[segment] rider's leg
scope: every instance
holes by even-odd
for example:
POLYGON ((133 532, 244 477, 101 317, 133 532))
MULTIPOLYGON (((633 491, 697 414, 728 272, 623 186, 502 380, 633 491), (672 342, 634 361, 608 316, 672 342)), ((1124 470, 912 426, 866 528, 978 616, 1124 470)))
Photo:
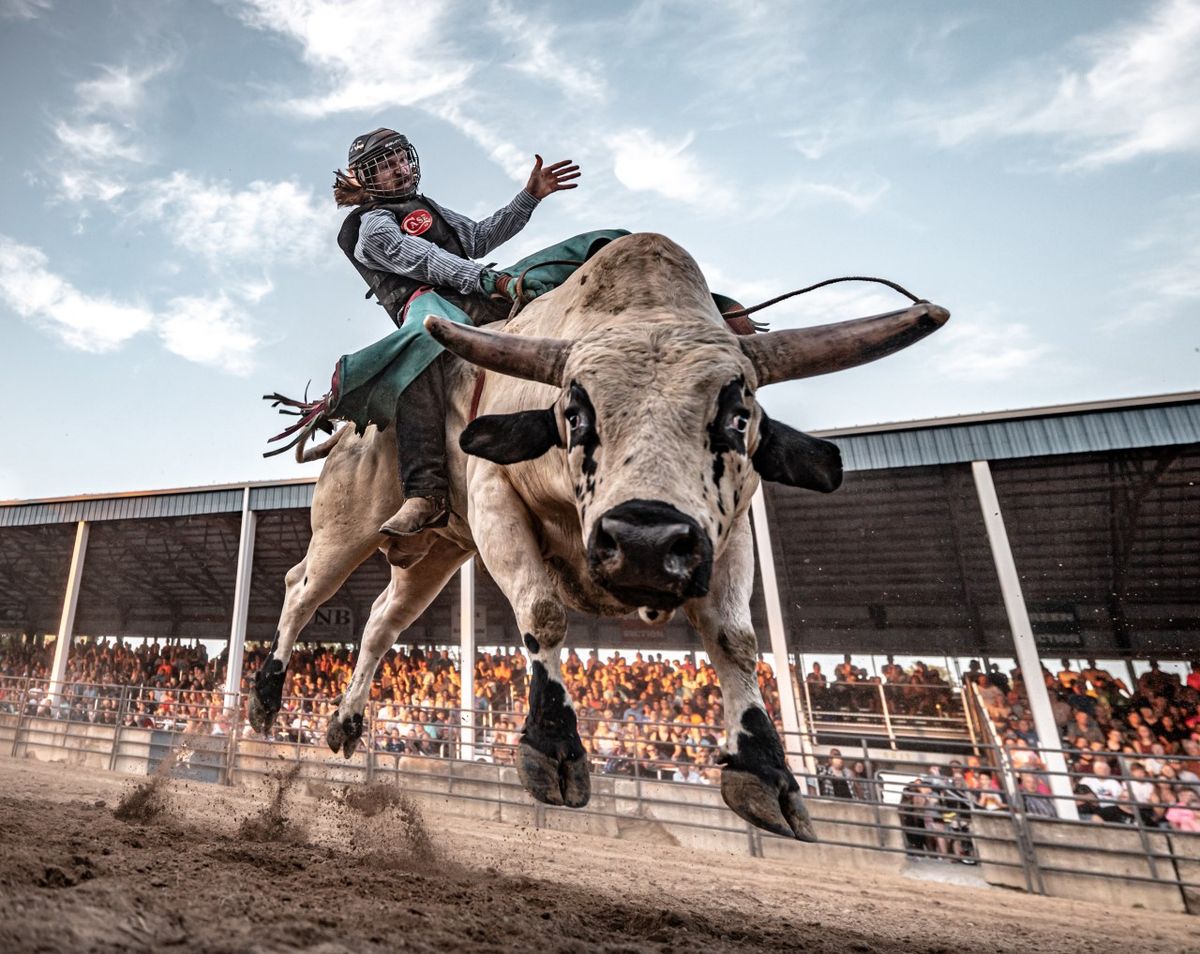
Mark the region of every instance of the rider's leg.
POLYGON ((390 536, 407 536, 431 527, 444 526, 448 519, 447 502, 448 486, 445 457, 445 354, 434 360, 403 392, 398 403, 395 422, 400 474, 405 500, 399 511, 380 527, 380 532, 390 536))

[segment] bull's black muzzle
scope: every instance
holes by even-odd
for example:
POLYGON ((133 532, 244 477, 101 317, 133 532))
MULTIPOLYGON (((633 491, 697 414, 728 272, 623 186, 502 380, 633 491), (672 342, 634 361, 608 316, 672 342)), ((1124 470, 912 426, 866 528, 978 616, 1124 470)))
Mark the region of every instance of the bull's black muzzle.
POLYGON ((710 583, 713 553, 712 542, 696 521, 673 506, 660 501, 631 500, 612 508, 595 522, 588 544, 589 569, 598 583, 630 607, 647 607, 664 610, 676 608, 686 600, 705 595, 710 583))

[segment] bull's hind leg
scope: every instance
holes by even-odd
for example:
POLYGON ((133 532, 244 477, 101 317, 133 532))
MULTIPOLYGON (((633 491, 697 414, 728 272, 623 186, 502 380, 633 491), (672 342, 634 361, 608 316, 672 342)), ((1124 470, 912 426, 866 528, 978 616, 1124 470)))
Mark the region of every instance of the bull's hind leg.
MULTIPOLYGON (((726 553, 716 566, 709 595, 686 604, 688 619, 701 636, 718 675, 722 691, 727 740, 722 756, 721 794, 725 802, 736 814, 757 826, 783 836, 805 841, 817 840, 798 785, 787 764, 782 743, 766 711, 756 677, 757 640, 750 617, 750 599, 753 582, 752 542, 748 516, 742 515, 732 532, 726 553)), ((780 679, 788 679, 786 669, 778 674, 780 679)))
MULTIPOLYGON (((394 567, 390 584, 375 602, 364 630, 353 675, 337 711, 331 716, 325 738, 333 752, 342 751, 347 759, 352 755, 364 730, 364 711, 379 662, 401 633, 413 623, 441 591, 454 572, 469 558, 470 553, 448 540, 438 538, 421 561, 410 569, 394 567)), ((473 665, 473 660, 463 660, 461 665, 473 665)))
POLYGON ((248 716, 251 726, 264 735, 270 728, 281 707, 287 666, 296 638, 311 619, 317 608, 333 596, 348 577, 374 550, 379 536, 372 534, 369 539, 348 541, 328 532, 318 532, 312 537, 305 558, 290 570, 285 577, 285 597, 278 625, 269 655, 255 675, 248 703, 248 716))
POLYGON ((546 804, 582 807, 591 798, 587 759, 578 731, 575 711, 561 674, 561 649, 567 631, 567 613, 548 575, 525 507, 501 477, 496 474, 473 485, 470 506, 472 527, 476 529, 476 543, 489 572, 512 605, 530 661, 528 711, 515 762, 523 785, 532 797, 546 804), (487 514, 484 520, 476 519, 479 513, 487 514))

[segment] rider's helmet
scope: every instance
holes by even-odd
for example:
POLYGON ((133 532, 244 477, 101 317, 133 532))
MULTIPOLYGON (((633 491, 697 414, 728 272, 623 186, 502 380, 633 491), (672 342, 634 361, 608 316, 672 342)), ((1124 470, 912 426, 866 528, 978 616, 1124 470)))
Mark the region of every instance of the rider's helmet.
POLYGON ((419 158, 415 148, 405 136, 391 129, 381 127, 355 138, 350 147, 348 157, 349 170, 370 196, 380 199, 397 199, 408 198, 416 193, 420 178, 419 158))

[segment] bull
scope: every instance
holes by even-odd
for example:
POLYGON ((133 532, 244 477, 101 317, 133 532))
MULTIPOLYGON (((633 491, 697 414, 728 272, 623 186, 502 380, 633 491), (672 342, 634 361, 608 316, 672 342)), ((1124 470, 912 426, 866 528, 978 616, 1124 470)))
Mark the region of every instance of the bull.
MULTIPOLYGON (((514 611, 530 662, 528 712, 515 761, 523 786, 538 802, 575 807, 586 805, 591 793, 587 762, 559 664, 569 608, 596 615, 642 614, 644 619, 664 619, 679 608, 698 634, 720 680, 725 716, 721 794, 732 811, 761 829, 802 840, 816 839, 810 818, 755 679, 757 644, 750 613, 754 560, 748 509, 761 479, 827 493, 839 487, 843 474, 838 448, 769 418, 755 400, 761 386, 857 366, 910 345, 947 322, 949 312, 924 301, 901 311, 829 325, 736 338, 725 326, 699 267, 683 248, 662 235, 643 233, 621 237, 597 253, 558 288, 532 302, 500 332, 428 317, 426 329, 459 358, 448 369, 447 443, 453 517, 447 527, 422 533, 392 572, 366 623, 353 676, 325 733, 329 746, 350 756, 363 732, 363 714, 378 663, 396 639, 426 609, 460 565, 477 552, 514 611)), ((267 730, 279 708, 287 662, 299 631, 356 567, 385 542, 376 529, 401 503, 392 429, 356 432, 346 426, 326 444, 327 459, 313 495, 311 543, 303 560, 287 574, 285 600, 271 653, 256 675, 249 716, 255 729, 267 730)))

